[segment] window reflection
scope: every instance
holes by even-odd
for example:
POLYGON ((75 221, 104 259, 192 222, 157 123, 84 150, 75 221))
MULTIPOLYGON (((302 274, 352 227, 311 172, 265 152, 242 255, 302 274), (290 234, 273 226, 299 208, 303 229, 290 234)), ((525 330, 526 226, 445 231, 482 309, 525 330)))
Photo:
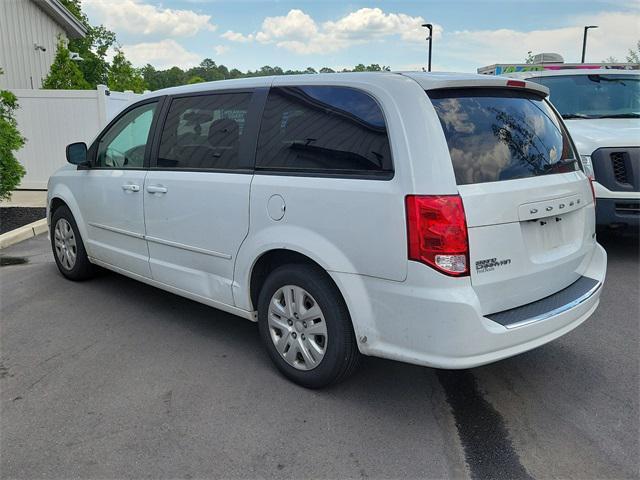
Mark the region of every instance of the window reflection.
POLYGON ((258 144, 257 168, 271 168, 304 171, 354 173, 366 172, 383 173, 392 171, 390 148, 382 111, 374 99, 365 93, 351 88, 322 86, 271 88, 263 117, 258 144))
POLYGON ((217 94, 178 98, 173 100, 170 107, 161 139, 157 164, 161 168, 202 169, 240 169, 239 160, 240 141, 243 133, 251 97, 249 93, 217 94))
POLYGON ((567 165, 565 160, 573 158, 570 142, 551 108, 539 97, 531 95, 506 93, 502 91, 449 91, 430 93, 433 104, 440 119, 447 141, 458 184, 470 184, 530 177, 577 169, 575 161, 567 165))

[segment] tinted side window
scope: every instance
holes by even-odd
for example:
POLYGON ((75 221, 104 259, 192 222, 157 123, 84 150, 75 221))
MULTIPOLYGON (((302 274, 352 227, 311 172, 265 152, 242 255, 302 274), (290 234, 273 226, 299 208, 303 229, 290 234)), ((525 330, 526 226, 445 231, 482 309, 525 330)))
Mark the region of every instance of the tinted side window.
POLYGON ((150 130, 157 104, 153 102, 136 107, 126 113, 104 133, 99 142, 97 151, 96 166, 110 168, 143 168, 145 152, 150 130))
POLYGON ((258 169, 271 169, 304 172, 344 174, 390 174, 393 170, 388 136, 382 111, 376 101, 366 93, 347 87, 313 86, 272 88, 269 93, 260 129, 256 165, 258 169))
POLYGON ((204 169, 238 169, 240 140, 245 128, 251 93, 222 93, 173 99, 168 112, 161 138, 157 163, 157 168, 204 169))

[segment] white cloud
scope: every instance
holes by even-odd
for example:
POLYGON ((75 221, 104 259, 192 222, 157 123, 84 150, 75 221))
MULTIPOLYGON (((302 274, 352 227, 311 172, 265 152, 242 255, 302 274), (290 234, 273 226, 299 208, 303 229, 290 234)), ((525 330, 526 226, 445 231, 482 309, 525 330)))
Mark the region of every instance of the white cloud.
POLYGON ((198 65, 202 59, 201 55, 188 51, 181 45, 171 38, 157 42, 148 42, 129 45, 124 45, 122 48, 128 60, 130 60, 134 66, 143 66, 149 63, 158 69, 164 69, 176 66, 183 68, 189 68, 198 65))
POLYGON ((303 41, 317 36, 319 32, 317 24, 309 15, 298 9, 291 9, 286 16, 270 17, 265 18, 262 25, 262 30, 256 34, 256 39, 261 42, 268 42, 273 40, 296 41, 303 41))
MULTIPOLYGON (((512 29, 444 31, 441 25, 434 24, 433 69, 474 71, 478 67, 495 63, 523 63, 528 51, 536 53, 547 52, 557 52, 563 55, 566 62, 578 62, 580 58, 584 25, 600 25, 598 29, 590 30, 587 49, 587 61, 596 62, 612 56, 623 62, 629 48, 633 47, 640 36, 640 15, 637 8, 624 12, 609 11, 588 15, 577 15, 569 19, 564 27, 528 31, 512 29)), ((245 43, 258 42, 272 45, 299 54, 326 54, 346 49, 351 46, 377 42, 392 41, 400 48, 406 46, 424 47, 424 64, 421 57, 405 66, 419 69, 426 64, 426 30, 420 26, 426 21, 422 16, 412 16, 402 13, 388 13, 379 8, 361 8, 334 20, 319 22, 300 9, 292 9, 285 15, 264 18, 260 30, 252 32, 227 31, 221 36, 230 42, 245 43)), ((402 69, 401 65, 393 66, 402 69)))
POLYGON ((121 30, 131 33, 150 35, 154 34, 175 37, 183 37, 192 36, 202 30, 214 31, 216 26, 212 24, 210 15, 200 14, 191 10, 183 10, 164 8, 145 3, 141 0, 119 0, 115 2, 111 0, 83 0, 83 5, 87 10, 90 17, 96 17, 99 22, 116 31, 121 30))
POLYGON ((234 32, 229 30, 222 34, 221 37, 234 42, 244 43, 249 42, 254 40, 254 36, 252 34, 246 35, 240 34, 242 33, 234 32))
MULTIPOLYGON (((426 21, 421 17, 412 17, 406 14, 386 13, 379 8, 362 8, 334 21, 329 21, 319 24, 309 15, 298 9, 292 9, 285 16, 269 17, 265 18, 259 31, 254 33, 246 34, 230 31, 225 32, 222 36, 228 40, 238 42, 245 42, 257 41, 261 43, 273 43, 279 47, 301 54, 322 54, 344 49, 355 44, 361 44, 372 41, 379 41, 389 37, 398 37, 406 42, 423 42, 427 31, 420 25, 426 21)), ((435 24, 434 29, 434 38, 439 38, 442 33, 442 26, 435 24)))
POLYGON ((445 33, 439 45, 434 45, 434 57, 446 60, 449 66, 473 63, 478 67, 498 63, 523 63, 528 51, 535 53, 550 52, 560 53, 567 63, 575 63, 580 61, 584 25, 599 25, 598 29, 590 30, 588 34, 586 62, 599 62, 610 56, 614 56, 620 61, 624 61, 629 48, 635 45, 640 34, 640 14, 617 12, 604 12, 595 15, 574 17, 570 22, 570 26, 544 30, 520 31, 509 29, 487 30, 468 30, 445 33))
MULTIPOLYGON (((422 16, 414 17, 401 13, 385 13, 379 8, 362 8, 349 14, 335 22, 326 22, 323 26, 326 33, 350 39, 367 40, 389 36, 398 35, 404 40, 423 42, 428 31, 420 25, 426 22, 422 16)), ((442 32, 442 26, 434 24, 434 39, 439 38, 442 32)))
POLYGON ((230 47, 229 46, 221 45, 216 45, 215 47, 214 45, 214 50, 217 56, 220 56, 224 54, 229 51, 230 47))

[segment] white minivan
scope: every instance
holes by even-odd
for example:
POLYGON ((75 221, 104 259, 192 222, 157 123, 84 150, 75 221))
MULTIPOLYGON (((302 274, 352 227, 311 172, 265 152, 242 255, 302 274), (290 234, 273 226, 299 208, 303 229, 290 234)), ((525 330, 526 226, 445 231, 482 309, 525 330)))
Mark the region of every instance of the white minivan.
POLYGON ((78 143, 67 146, 68 165, 51 176, 48 189, 48 216, 54 257, 62 274, 73 281, 90 277, 97 265, 256 322, 265 346, 277 369, 303 386, 318 388, 344 378, 354 370, 362 353, 447 370, 479 366, 535 348, 572 330, 588 318, 597 307, 606 269, 606 252, 596 243, 593 193, 562 120, 546 100, 547 88, 525 81, 479 75, 376 72, 269 77, 203 83, 153 92, 120 113, 90 144, 78 143))

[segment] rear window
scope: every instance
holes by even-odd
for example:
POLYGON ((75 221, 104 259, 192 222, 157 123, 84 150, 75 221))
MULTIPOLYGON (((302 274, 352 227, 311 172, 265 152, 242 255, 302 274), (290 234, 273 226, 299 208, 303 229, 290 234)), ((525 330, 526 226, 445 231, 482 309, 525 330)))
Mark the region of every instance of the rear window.
POLYGON ((578 170, 579 166, 566 131, 560 123, 555 113, 542 98, 532 93, 502 89, 449 89, 427 92, 438 115, 446 138, 458 185, 510 180, 578 170))

